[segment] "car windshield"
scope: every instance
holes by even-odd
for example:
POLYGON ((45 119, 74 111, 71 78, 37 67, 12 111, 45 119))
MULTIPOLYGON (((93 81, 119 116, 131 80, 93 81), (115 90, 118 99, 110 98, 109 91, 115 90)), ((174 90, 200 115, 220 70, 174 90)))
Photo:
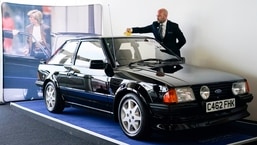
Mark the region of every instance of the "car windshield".
POLYGON ((180 60, 181 58, 177 56, 171 51, 165 48, 158 42, 154 39, 153 38, 135 37, 127 37, 125 38, 112 38, 106 39, 107 46, 114 57, 116 61, 116 65, 119 66, 129 65, 134 64, 145 62, 154 62, 154 63, 162 61, 180 60))

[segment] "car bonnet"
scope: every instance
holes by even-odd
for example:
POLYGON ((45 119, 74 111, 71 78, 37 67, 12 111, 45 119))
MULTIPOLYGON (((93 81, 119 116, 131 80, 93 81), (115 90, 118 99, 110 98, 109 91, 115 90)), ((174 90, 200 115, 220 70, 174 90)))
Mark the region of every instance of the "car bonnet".
MULTIPOLYGON (((170 70, 174 70, 172 71, 166 71, 164 68, 163 75, 157 75, 157 69, 154 69, 150 67, 145 66, 132 68, 126 67, 122 67, 117 71, 116 75, 125 79, 133 80, 139 82, 156 83, 161 84, 165 84, 171 86, 185 86, 199 84, 205 84, 221 82, 237 81, 245 79, 240 76, 230 73, 222 71, 211 69, 194 66, 185 64, 182 65, 176 66, 176 68, 170 70)), ((170 67, 174 67, 172 66, 167 66, 170 67)))

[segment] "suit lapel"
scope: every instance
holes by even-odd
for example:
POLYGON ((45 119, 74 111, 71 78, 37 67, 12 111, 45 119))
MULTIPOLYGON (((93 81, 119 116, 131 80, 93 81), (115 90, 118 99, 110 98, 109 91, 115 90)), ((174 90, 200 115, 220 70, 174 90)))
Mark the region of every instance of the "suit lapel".
POLYGON ((162 40, 159 34, 160 25, 157 21, 154 25, 154 28, 153 32, 155 36, 156 39, 158 40, 162 40))

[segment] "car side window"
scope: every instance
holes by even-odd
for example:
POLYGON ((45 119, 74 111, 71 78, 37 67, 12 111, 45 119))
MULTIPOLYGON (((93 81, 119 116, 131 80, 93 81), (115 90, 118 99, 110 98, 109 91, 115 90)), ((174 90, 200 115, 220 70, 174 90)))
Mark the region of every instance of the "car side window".
POLYGON ((96 40, 92 40, 88 41, 82 41, 78 50, 77 57, 76 55, 75 65, 79 66, 88 67, 89 67, 91 59, 92 60, 101 60, 105 61, 106 59, 105 55, 104 54, 103 49, 102 49, 100 41, 96 40))
POLYGON ((58 54, 54 55, 48 63, 49 64, 68 64, 68 65, 72 64, 72 58, 78 44, 78 41, 69 41, 56 53, 58 54))

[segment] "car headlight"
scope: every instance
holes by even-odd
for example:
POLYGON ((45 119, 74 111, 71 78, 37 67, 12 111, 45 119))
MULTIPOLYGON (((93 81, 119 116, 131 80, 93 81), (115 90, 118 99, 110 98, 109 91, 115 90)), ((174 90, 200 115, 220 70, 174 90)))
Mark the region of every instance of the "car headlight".
POLYGON ((249 91, 249 87, 247 81, 242 81, 244 82, 236 82, 232 84, 232 91, 234 95, 238 95, 248 93, 249 91))
POLYGON ((195 97, 193 92, 191 88, 189 87, 184 87, 182 88, 175 88, 169 89, 169 91, 164 94, 163 98, 163 102, 166 103, 179 103, 193 101, 195 100, 195 97))

